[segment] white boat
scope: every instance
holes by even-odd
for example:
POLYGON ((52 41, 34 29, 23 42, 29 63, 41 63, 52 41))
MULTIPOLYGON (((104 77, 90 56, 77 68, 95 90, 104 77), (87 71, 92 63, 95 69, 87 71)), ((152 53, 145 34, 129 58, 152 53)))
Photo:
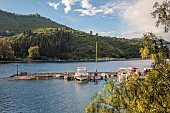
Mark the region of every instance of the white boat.
POLYGON ((100 75, 96 72, 94 73, 90 76, 90 80, 92 81, 101 80, 101 75, 100 75))
POLYGON ((141 72, 137 69, 139 68, 133 67, 130 67, 126 68, 119 68, 118 71, 118 75, 117 73, 118 77, 118 82, 120 83, 125 80, 127 80, 130 75, 134 74, 138 76, 141 76, 141 72))
POLYGON ((103 73, 99 76, 101 76, 101 80, 103 80, 107 81, 108 77, 109 79, 110 77, 108 74, 104 73, 103 73))
POLYGON ((87 72, 87 67, 77 67, 77 70, 74 76, 76 82, 81 82, 79 83, 84 82, 90 81, 89 80, 89 76, 87 72))

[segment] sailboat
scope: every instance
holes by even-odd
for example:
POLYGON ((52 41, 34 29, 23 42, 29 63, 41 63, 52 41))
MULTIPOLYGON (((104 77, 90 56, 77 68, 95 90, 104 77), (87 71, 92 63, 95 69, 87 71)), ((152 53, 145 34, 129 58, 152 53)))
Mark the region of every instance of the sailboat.
POLYGON ((98 55, 97 50, 98 50, 97 43, 96 41, 96 71, 96 72, 91 75, 90 78, 92 81, 101 80, 101 76, 99 75, 97 71, 98 66, 98 62, 97 64, 98 60, 98 56, 97 55, 98 55))

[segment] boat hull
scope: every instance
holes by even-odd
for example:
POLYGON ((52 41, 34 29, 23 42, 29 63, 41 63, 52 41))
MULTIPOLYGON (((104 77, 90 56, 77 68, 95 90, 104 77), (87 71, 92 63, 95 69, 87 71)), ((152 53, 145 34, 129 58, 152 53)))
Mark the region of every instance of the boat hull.
POLYGON ((89 81, 89 77, 87 76, 75 76, 75 81, 79 83, 84 83, 89 81))
POLYGON ((75 77, 75 82, 78 83, 88 83, 89 81, 89 79, 81 79, 83 80, 77 79, 75 77))

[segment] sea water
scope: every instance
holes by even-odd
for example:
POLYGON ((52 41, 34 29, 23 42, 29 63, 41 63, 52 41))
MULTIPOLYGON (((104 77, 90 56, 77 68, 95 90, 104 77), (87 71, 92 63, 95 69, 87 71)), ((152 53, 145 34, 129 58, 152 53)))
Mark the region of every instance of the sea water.
MULTIPOLYGON (((98 84, 91 82, 84 84, 78 84, 73 81, 66 81, 58 79, 48 80, 14 80, 6 77, 12 74, 17 73, 17 67, 16 63, 6 63, 4 64, 0 64, 0 112, 5 113, 82 113, 84 109, 91 101, 91 97, 95 95, 97 92, 101 92, 102 88, 105 83, 105 81, 98 82, 98 84)), ((88 71, 96 71, 96 62, 33 62, 31 63, 18 63, 18 72, 26 72, 30 73, 43 72, 67 72, 65 71, 75 72, 78 66, 86 66, 88 71)), ((151 60, 131 60, 127 61, 119 61, 97 62, 97 72, 103 71, 101 72, 112 71, 117 71, 121 67, 126 67, 133 66, 137 67, 141 70, 146 67, 150 66, 152 62, 151 60)))

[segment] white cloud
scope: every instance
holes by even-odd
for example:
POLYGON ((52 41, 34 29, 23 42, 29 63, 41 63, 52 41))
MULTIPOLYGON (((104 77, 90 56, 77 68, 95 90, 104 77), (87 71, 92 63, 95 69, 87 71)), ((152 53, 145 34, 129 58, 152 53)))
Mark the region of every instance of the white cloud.
POLYGON ((86 15, 91 16, 96 15, 97 12, 96 7, 93 7, 89 9, 84 9, 86 10, 82 9, 77 9, 73 11, 80 12, 80 16, 85 16, 86 15))
POLYGON ((80 16, 86 16, 84 15, 91 16, 92 16, 100 14, 101 17, 108 17, 108 19, 114 19, 114 16, 120 16, 125 24, 126 30, 124 33, 123 30, 119 33, 112 32, 101 32, 102 35, 107 35, 114 36, 114 35, 122 37, 132 37, 137 38, 141 37, 143 33, 150 32, 152 32, 158 35, 162 35, 166 40, 170 40, 170 32, 168 33, 164 33, 164 31, 163 26, 155 27, 155 24, 156 20, 151 16, 151 12, 153 12, 153 6, 156 1, 161 3, 165 0, 123 0, 115 2, 109 2, 105 4, 98 6, 93 6, 90 2, 90 0, 61 0, 61 2, 56 4, 57 3, 51 3, 49 2, 48 4, 55 9, 58 9, 59 5, 63 4, 65 6, 64 10, 66 14, 67 13, 70 11, 71 11, 73 5, 75 5, 79 4, 80 8, 76 9, 74 9, 74 12, 76 12, 80 13, 80 16))
POLYGON ((129 6, 129 2, 126 2, 124 1, 120 3, 117 3, 109 2, 104 5, 101 5, 97 7, 93 7, 89 2, 88 0, 83 0, 81 3, 81 7, 85 9, 76 9, 73 11, 78 12, 79 12, 81 16, 87 15, 90 16, 96 15, 97 13, 104 14, 108 14, 112 15, 116 13, 119 13, 124 10, 129 6))
POLYGON ((64 9, 65 13, 67 13, 71 10, 71 6, 68 6, 64 9))
POLYGON ((80 14, 80 16, 85 16, 86 15, 91 16, 96 15, 97 12, 96 7, 93 7, 92 4, 90 4, 88 0, 82 0, 81 3, 81 7, 85 9, 76 9, 73 11, 81 13, 80 14))
POLYGON ((48 2, 48 5, 52 7, 57 10, 59 5, 60 5, 60 3, 48 2))
POLYGON ((75 4, 75 3, 79 1, 80 0, 61 0, 61 2, 57 3, 52 2, 48 2, 48 5, 52 7, 57 10, 59 6, 59 5, 64 4, 65 6, 64 10, 66 14, 67 13, 71 10, 71 6, 75 4))
POLYGON ((67 13, 71 10, 73 5, 78 4, 82 5, 80 6, 82 7, 78 9, 74 9, 75 12, 79 12, 80 14, 80 16, 89 15, 87 16, 92 16, 98 14, 98 13, 103 14, 107 14, 112 15, 116 13, 118 13, 124 10, 128 7, 131 2, 128 2, 124 0, 120 2, 109 2, 103 5, 102 5, 95 7, 91 4, 90 4, 89 0, 61 0, 61 3, 60 2, 58 3, 57 4, 52 2, 53 3, 49 2, 48 4, 53 7, 57 10, 59 5, 61 4, 66 5, 65 6, 64 10, 66 14, 67 13))
POLYGON ((155 26, 156 19, 152 18, 151 13, 152 12, 154 11, 153 6, 156 1, 160 2, 161 3, 165 0, 137 0, 134 4, 130 5, 124 12, 122 16, 123 19, 128 25, 129 26, 138 32, 144 33, 148 32, 152 32, 158 35, 162 35, 166 40, 170 40, 170 32, 168 33, 164 33, 163 25, 162 27, 161 24, 158 28, 156 27, 155 26))
POLYGON ((69 13, 67 12, 71 11, 72 8, 70 8, 74 5, 78 3, 80 3, 82 8, 91 8, 92 7, 91 3, 90 5, 88 0, 61 0, 61 2, 57 3, 52 2, 48 2, 48 5, 52 7, 57 10, 59 5, 61 4, 65 5, 64 11, 66 12, 64 13, 69 13))
POLYGON ((107 4, 99 6, 99 9, 98 9, 100 13, 107 14, 112 14, 121 12, 127 8, 130 4, 130 3, 123 1, 119 3, 108 2, 107 4))
POLYGON ((74 3, 78 2, 80 0, 61 0, 61 3, 65 5, 66 6, 64 10, 66 14, 67 13, 71 10, 71 6, 75 4, 74 3))
MULTIPOLYGON (((144 33, 148 32, 152 32, 156 34, 156 35, 160 35, 164 37, 165 37, 166 40, 170 40, 170 32, 168 33, 164 33, 164 29, 161 25, 157 28, 155 24, 156 20, 157 19, 152 18, 151 13, 154 11, 153 6, 156 1, 161 3, 165 0, 132 0, 131 2, 129 1, 123 1, 115 3, 116 2, 109 2, 104 5, 101 5, 97 7, 93 7, 89 2, 88 0, 83 0, 80 4, 85 3, 82 5, 82 9, 77 9, 73 11, 81 13, 80 14, 80 16, 86 16, 84 15, 93 16, 99 14, 110 15, 112 16, 117 15, 122 17, 122 19, 127 26, 124 27, 127 27, 125 32, 116 33, 112 31, 108 32, 101 32, 98 34, 109 36, 117 36, 131 38, 138 38, 142 37, 144 33), (130 30, 127 30, 128 29, 130 30)), ((111 20, 114 17, 110 17, 111 20)))
POLYGON ((82 0, 81 3, 82 8, 84 8, 88 9, 92 7, 92 6, 89 2, 88 0, 82 0))

